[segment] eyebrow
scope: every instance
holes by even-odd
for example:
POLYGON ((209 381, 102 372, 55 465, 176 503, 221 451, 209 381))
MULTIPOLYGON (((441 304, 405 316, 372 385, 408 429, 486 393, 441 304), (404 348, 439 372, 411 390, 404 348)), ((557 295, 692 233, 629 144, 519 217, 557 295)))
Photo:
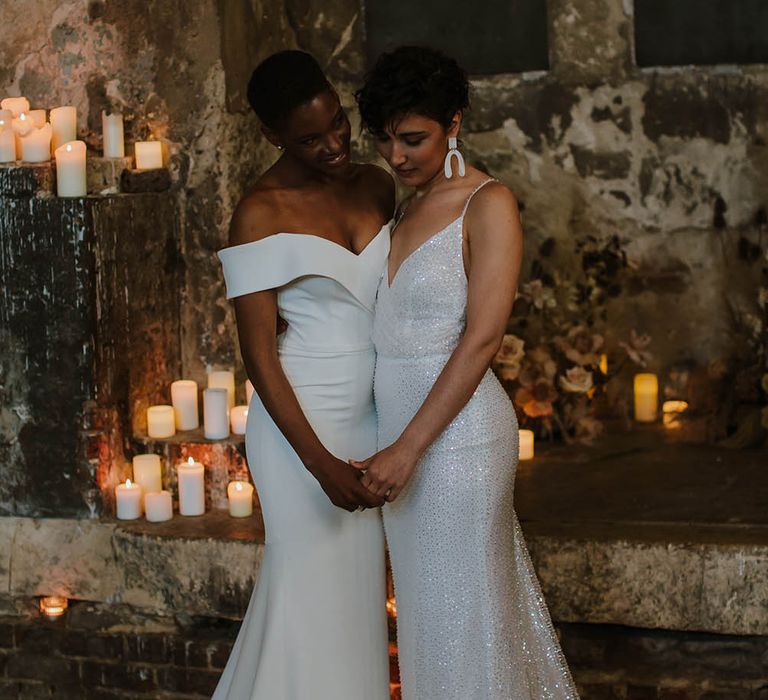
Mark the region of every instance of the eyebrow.
MULTIPOLYGON (((314 138, 320 136, 320 132, 313 132, 298 136, 297 140, 301 141, 310 138, 314 138)), ((335 122, 338 118, 344 111, 343 106, 340 106, 334 116, 332 120, 335 122)))
POLYGON ((411 131, 409 132, 401 132, 395 135, 401 137, 426 136, 428 132, 424 131, 411 131))

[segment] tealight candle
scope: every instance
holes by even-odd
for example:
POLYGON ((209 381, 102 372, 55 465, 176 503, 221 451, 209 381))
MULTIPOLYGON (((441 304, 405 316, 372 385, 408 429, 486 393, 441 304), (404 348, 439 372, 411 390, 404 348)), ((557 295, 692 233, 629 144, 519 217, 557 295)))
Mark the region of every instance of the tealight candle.
POLYGON ((57 618, 64 615, 68 607, 68 600, 66 597, 56 596, 45 596, 40 599, 40 612, 49 618, 57 618))
POLYGON ((680 414, 684 413, 688 408, 688 404, 686 401, 678 400, 671 400, 663 402, 662 406, 662 411, 663 425, 668 429, 679 429, 681 425, 679 418, 680 414))
POLYGON ((33 110, 30 110, 26 113, 31 120, 36 128, 42 128, 46 123, 46 109, 37 109, 33 110))
POLYGON ((192 380, 176 380, 171 385, 171 395, 173 408, 175 413, 176 429, 184 431, 197 429, 199 425, 198 396, 198 386, 196 382, 192 380))
POLYGON ((144 500, 145 511, 147 521, 152 522, 160 522, 170 520, 173 514, 171 493, 165 489, 160 491, 146 493, 144 500))
POLYGON ((134 482, 141 486, 145 494, 151 492, 157 492, 162 490, 162 474, 160 457, 155 454, 140 454, 134 456, 132 462, 134 482))
POLYGON ((156 141, 135 142, 135 152, 136 168, 141 170, 146 169, 155 169, 163 167, 162 148, 161 142, 156 141))
POLYGON ((227 490, 229 513, 231 517, 247 517, 253 514, 253 496, 254 486, 245 481, 233 481, 228 484, 227 490))
POLYGON ((252 396, 254 392, 254 388, 250 380, 248 378, 245 382, 246 400, 246 404, 250 406, 252 396))
POLYGON ((108 114, 102 109, 103 156, 106 158, 121 158, 125 156, 124 139, 124 132, 123 115, 119 113, 108 114))
POLYGON ((75 106, 64 106, 55 108, 50 111, 50 121, 53 133, 52 138, 52 151, 55 152, 59 147, 68 142, 76 141, 77 137, 77 112, 75 106))
POLYGON ((235 381, 234 372, 227 370, 208 372, 208 388, 215 388, 219 387, 227 389, 228 399, 228 408, 231 409, 235 404, 235 381))
POLYGON ((125 520, 130 520, 139 518, 142 511, 142 490, 141 486, 127 479, 125 483, 116 485, 116 514, 118 519, 125 520))
POLYGON ((12 126, 12 118, 10 110, 0 110, 0 163, 4 163, 16 161, 16 138, 12 126))
POLYGON ((227 400, 227 391, 223 388, 208 388, 203 391, 204 427, 204 434, 207 439, 223 439, 229 436, 229 414, 227 400))
POLYGON ((147 410, 147 416, 148 436, 152 438, 167 438, 175 435, 175 416, 173 407, 165 405, 150 406, 147 410))
POLYGON ((655 421, 657 417, 658 395, 658 379, 655 374, 647 373, 635 374, 634 381, 634 410, 635 420, 641 422, 651 422, 655 421))
POLYGON ((9 97, 0 101, 0 109, 10 111, 13 117, 18 117, 21 113, 28 112, 30 109, 29 101, 24 97, 9 97))
POLYGON ((519 429, 519 460, 530 460, 534 458, 534 434, 532 430, 524 429, 519 429))
POLYGON ((181 463, 177 464, 179 500, 179 511, 181 515, 188 516, 202 515, 205 511, 205 498, 204 469, 202 464, 189 457, 187 463, 181 463))
POLYGON ((236 435, 244 435, 246 432, 248 410, 248 406, 236 406, 231 409, 230 415, 231 425, 231 432, 236 435))
POLYGON ((57 184, 57 193, 59 197, 84 197, 87 193, 86 166, 86 144, 82 141, 73 141, 64 144, 55 149, 57 184))
POLYGON ((25 135, 19 135, 20 149, 20 156, 22 161, 30 163, 45 162, 50 160, 50 147, 52 135, 52 130, 50 124, 45 123, 42 128, 34 128, 25 135))

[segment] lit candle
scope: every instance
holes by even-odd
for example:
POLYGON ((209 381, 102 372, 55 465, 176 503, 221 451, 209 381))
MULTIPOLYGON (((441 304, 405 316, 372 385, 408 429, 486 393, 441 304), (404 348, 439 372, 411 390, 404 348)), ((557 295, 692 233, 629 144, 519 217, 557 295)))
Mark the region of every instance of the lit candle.
POLYGON ((229 436, 229 414, 227 402, 227 391, 223 388, 208 388, 203 391, 204 425, 204 434, 207 439, 223 439, 229 436))
POLYGON ((162 144, 158 141, 148 141, 144 142, 135 142, 135 149, 136 169, 155 169, 163 167, 162 150, 162 144))
POLYGON ((0 163, 12 162, 16 161, 16 140, 12 125, 13 116, 11 110, 0 110, 0 163))
POLYGON ((21 153, 21 137, 26 135, 35 129, 34 123, 24 111, 20 115, 12 120, 12 127, 15 134, 16 142, 16 152, 18 158, 21 153))
POLYGON ((167 438, 175 435, 175 416, 173 407, 168 405, 157 405, 151 406, 147 409, 147 414, 148 436, 152 438, 167 438))
POLYGON ((57 193, 59 197, 84 197, 87 192, 86 169, 86 144, 81 141, 72 141, 55 149, 57 185, 57 193))
POLYGON ((187 463, 181 463, 177 465, 178 476, 179 508, 180 514, 186 516, 202 515, 205 511, 205 498, 204 469, 202 464, 189 457, 187 463))
POLYGON ((49 618, 57 618, 64 615, 68 606, 68 601, 66 597, 56 596, 45 596, 40 599, 40 612, 49 618))
POLYGON ((77 112, 75 107, 71 106, 56 107, 50 111, 50 121, 53 133, 52 138, 52 149, 54 152, 63 144, 77 140, 77 112))
POLYGON ((25 135, 20 135, 19 139, 20 143, 20 156, 22 161, 31 163, 44 162, 49 161, 51 152, 50 147, 52 135, 52 130, 50 124, 45 123, 42 128, 34 128, 25 135))
POLYGON ((680 414, 684 413, 688 408, 688 404, 686 401, 678 400, 671 400, 669 401, 665 401, 662 405, 662 409, 663 425, 668 429, 679 429, 681 426, 679 419, 680 414))
POLYGON ((244 435, 246 432, 248 410, 248 406, 236 406, 231 409, 231 432, 236 435, 244 435))
POLYGON ((647 373, 635 374, 634 381, 634 406, 635 420, 642 422, 652 422, 656 420, 657 416, 658 394, 658 379, 655 374, 647 373))
POLYGON ((46 123, 46 109, 36 109, 34 110, 30 110, 26 113, 31 120, 36 128, 42 128, 46 123))
POLYGON ((607 375, 608 371, 608 359, 607 354, 601 354, 599 360, 599 368, 603 375, 607 375))
POLYGON ((208 373, 208 388, 226 388, 228 396, 228 408, 232 408, 235 404, 235 381, 234 372, 227 370, 215 371, 208 373))
POLYGON ((139 518, 142 511, 142 489, 137 483, 133 483, 128 478, 124 484, 117 484, 116 491, 117 518, 123 520, 130 520, 139 518))
POLYGON ((153 454, 140 454, 134 456, 132 461, 134 482, 141 486, 145 494, 162 490, 162 477, 160 456, 153 454))
POLYGON ((171 393, 172 403, 175 413, 176 429, 185 431, 197 429, 199 425, 198 396, 198 386, 196 382, 192 380, 176 380, 171 385, 171 393))
POLYGON ((250 483, 243 481, 233 481, 228 484, 227 492, 228 496, 229 515, 233 517, 247 517, 251 515, 253 510, 253 495, 254 487, 250 483))
POLYGON ((121 158, 125 156, 124 141, 124 132, 123 115, 118 113, 108 114, 102 110, 103 154, 105 158, 121 158))
POLYGON ((250 380, 248 378, 245 382, 246 400, 247 405, 250 405, 252 396, 254 392, 254 388, 250 380))
POLYGON ((519 460, 530 460, 534 458, 534 435, 533 431, 525 429, 519 429, 519 460))
POLYGON ((171 493, 165 489, 160 491, 146 493, 144 500, 144 504, 147 522, 160 522, 170 520, 173 514, 171 493))
POLYGON ((18 117, 21 113, 30 111, 30 105, 28 100, 24 97, 9 97, 0 101, 0 109, 5 110, 9 110, 12 114, 13 117, 18 117))

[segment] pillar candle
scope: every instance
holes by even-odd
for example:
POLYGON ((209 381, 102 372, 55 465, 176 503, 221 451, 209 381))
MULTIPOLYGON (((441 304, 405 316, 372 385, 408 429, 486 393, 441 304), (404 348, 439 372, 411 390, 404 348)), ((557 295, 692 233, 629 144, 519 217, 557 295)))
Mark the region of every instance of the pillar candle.
POLYGON ((179 511, 181 515, 189 516, 202 515, 205 511, 205 496, 204 469, 202 464, 194 461, 190 456, 187 463, 181 463, 177 465, 179 500, 179 511))
POLYGON ((34 110, 30 110, 26 113, 31 120, 36 128, 42 128, 46 123, 46 109, 36 109, 34 110))
POLYGON ((634 408, 635 420, 641 422, 653 422, 657 417, 658 393, 658 379, 655 374, 647 373, 635 374, 634 381, 634 408))
POLYGON ((123 115, 118 113, 108 114, 102 110, 103 154, 105 158, 121 158, 125 156, 124 141, 124 132, 123 115))
POLYGON ((147 410, 147 414, 148 436, 154 438, 167 438, 175 435, 175 416, 173 407, 165 405, 150 406, 147 410))
POLYGON ((86 168, 86 144, 81 141, 73 141, 55 148, 57 184, 57 194, 61 197, 84 197, 87 193, 86 168))
POLYGON ((16 161, 16 141, 15 134, 12 128, 12 118, 10 110, 0 110, 0 163, 12 162, 16 161))
POLYGON ((532 430, 522 429, 519 432, 519 460, 530 460, 534 458, 534 434, 532 430))
POLYGON ((148 141, 144 142, 135 142, 135 157, 137 169, 155 169, 163 167, 162 150, 162 144, 158 141, 148 141))
POLYGON ((171 385, 171 395, 173 408, 175 413, 176 429, 184 431, 197 429, 199 425, 198 394, 198 386, 196 382, 192 380, 176 380, 171 385))
POLYGON ((52 135, 52 130, 50 124, 45 123, 42 128, 34 128, 25 135, 20 136, 20 157, 23 162, 33 163, 42 162, 46 162, 50 160, 50 146, 52 135))
POLYGON ((223 439, 229 436, 229 414, 227 402, 227 391, 223 388, 209 388, 204 390, 203 404, 204 412, 204 434, 207 439, 223 439))
POLYGON ((670 400, 664 402, 662 405, 662 411, 663 425, 668 429, 678 429, 681 427, 681 423, 679 419, 680 414, 684 413, 688 408, 688 404, 686 401, 678 400, 670 400))
POLYGON ((250 483, 243 481, 231 481, 227 487, 229 514, 233 517, 247 517, 252 515, 253 507, 253 495, 254 487, 250 483))
POLYGON ((56 107, 50 111, 50 121, 53 133, 52 138, 52 151, 56 151, 60 146, 68 142, 77 141, 77 112, 75 107, 71 106, 56 107))
POLYGON ((142 510, 142 489, 140 485, 133 483, 128 478, 124 484, 117 484, 116 491, 117 518, 123 520, 132 520, 140 517, 142 510))
POLYGON ((146 493, 144 500, 144 505, 147 521, 152 522, 160 522, 170 520, 173 514, 171 492, 164 490, 146 493))
POLYGON ((34 123, 24 111, 20 115, 12 120, 12 127, 15 134, 16 142, 16 149, 17 159, 21 154, 21 138, 35 129, 34 123))
POLYGON ((235 383, 234 372, 227 370, 215 371, 208 373, 208 388, 215 388, 219 387, 227 389, 228 399, 228 408, 231 409, 235 404, 235 383))
POLYGON ((0 109, 12 111, 12 117, 18 117, 21 113, 30 111, 30 105, 28 101, 25 97, 9 97, 0 101, 0 109))
POLYGON ((248 406, 236 406, 231 409, 230 415, 231 421, 231 433, 237 435, 244 435, 246 432, 248 410, 248 406))
POLYGON ((162 474, 160 457, 155 454, 139 454, 134 457, 132 462, 134 482, 141 486, 145 494, 151 492, 157 492, 162 490, 162 474))
POLYGON ((251 399, 254 392, 254 388, 250 380, 248 378, 245 382, 246 399, 246 404, 250 406, 251 399))

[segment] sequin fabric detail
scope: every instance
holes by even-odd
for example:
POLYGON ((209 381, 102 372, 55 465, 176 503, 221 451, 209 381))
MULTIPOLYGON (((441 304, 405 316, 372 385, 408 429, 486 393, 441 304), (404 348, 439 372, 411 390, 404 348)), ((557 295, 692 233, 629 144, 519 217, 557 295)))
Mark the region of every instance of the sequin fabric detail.
MULTIPOLYGON (((398 611, 399 662, 404 700, 575 700, 578 696, 553 627, 513 507, 513 489, 518 450, 516 417, 511 403, 492 372, 487 371, 470 401, 420 460, 413 477, 397 501, 384 507, 384 521, 393 569, 398 611)), ((377 354, 374 389, 379 422, 379 449, 391 444, 401 433, 425 399, 465 329, 467 285, 462 256, 463 215, 407 257, 389 285, 386 271, 379 284, 373 336, 377 354)))

